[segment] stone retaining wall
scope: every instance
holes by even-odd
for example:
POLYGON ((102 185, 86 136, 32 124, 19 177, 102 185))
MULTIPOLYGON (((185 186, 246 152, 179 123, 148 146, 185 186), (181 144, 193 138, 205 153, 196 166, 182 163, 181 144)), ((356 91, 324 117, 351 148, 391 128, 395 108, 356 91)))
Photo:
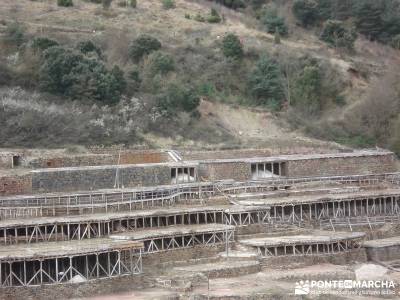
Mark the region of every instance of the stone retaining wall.
POLYGON ((93 280, 88 282, 80 283, 52 285, 48 285, 33 287, 1 288, 0 293, 0 300, 46 300, 65 299, 87 297, 92 297, 98 295, 102 295, 125 292, 135 289, 142 289, 148 286, 145 281, 144 275, 134 275, 130 276, 124 276, 116 278, 93 280))
POLYGON ((237 161, 233 162, 209 162, 205 161, 200 163, 199 168, 199 177, 210 181, 214 180, 233 179, 239 181, 243 181, 247 180, 251 178, 251 165, 246 162, 237 161))
POLYGON ((1 155, 0 153, 0 169, 9 169, 13 167, 12 156, 8 155, 1 155))
MULTIPOLYGON (((21 187, 18 176, 9 175, 7 183, 3 178, 3 185, 0 178, 0 191, 3 195, 46 192, 64 192, 114 188, 117 170, 119 169, 120 186, 127 187, 166 185, 171 184, 171 167, 198 167, 199 180, 205 180, 210 181, 232 179, 238 181, 252 180, 251 164, 258 161, 253 159, 215 160, 196 161, 180 163, 174 163, 124 164, 134 162, 138 156, 121 155, 121 165, 89 166, 39 169, 31 171, 32 183, 32 191, 28 190, 30 185, 25 182, 21 187)), ((276 159, 285 163, 285 173, 289 177, 326 176, 383 173, 388 173, 397 171, 394 154, 389 152, 369 152, 365 153, 354 153, 343 156, 334 154, 324 157, 320 155, 309 156, 273 157, 260 158, 260 162, 276 159)), ((148 159, 157 159, 157 152, 150 153, 148 159)), ((109 156, 103 156, 105 160, 112 162, 117 158, 109 156)), ((55 161, 53 165, 66 164, 66 161, 55 161)), ((84 160, 82 164, 96 163, 94 161, 84 160)), ((76 164, 77 159, 67 163, 76 164)))
POLYGON ((148 270, 148 267, 161 265, 159 264, 175 261, 187 261, 189 260, 216 256, 216 255, 224 250, 225 245, 205 246, 198 245, 194 247, 181 249, 176 249, 172 251, 167 251, 148 254, 143 255, 143 268, 148 270))
POLYGON ((252 149, 241 149, 221 150, 201 151, 179 150, 177 151, 180 153, 184 160, 194 160, 215 159, 240 158, 259 157, 263 157, 281 155, 301 154, 322 153, 340 153, 339 149, 329 149, 322 147, 298 147, 294 148, 274 148, 252 149))
POLYGON ((109 166, 97 167, 51 169, 36 170, 31 172, 32 176, 32 192, 62 192, 85 190, 107 189, 114 188, 118 168, 119 170, 119 183, 126 188, 131 187, 144 186, 163 185, 170 184, 170 167, 166 165, 160 165, 155 164, 147 166, 141 165, 109 166))
POLYGON ((32 190, 32 182, 30 173, 25 175, 19 175, 1 176, 0 179, 0 196, 13 195, 30 193, 32 190))
POLYGON ((312 159, 307 159, 291 160, 287 162, 287 176, 290 177, 311 176, 342 175, 370 174, 375 173, 386 173, 395 172, 397 168, 396 167, 395 158, 394 154, 389 153, 385 155, 380 154, 374 155, 339 157, 312 159))
POLYGON ((249 274, 257 273, 257 272, 261 271, 261 267, 259 263, 256 263, 252 264, 245 264, 241 266, 234 267, 228 268, 215 268, 214 270, 210 270, 206 272, 202 272, 205 273, 210 278, 225 278, 241 276, 249 274))
POLYGON ((400 245, 393 245, 395 246, 381 247, 366 247, 365 249, 367 256, 368 260, 387 261, 400 259, 400 245))
POLYGON ((34 158, 27 163, 27 167, 36 169, 39 168, 57 168, 68 167, 91 166, 111 165, 122 164, 133 164, 156 163, 168 162, 169 158, 167 152, 157 151, 122 151, 120 155, 118 150, 113 153, 85 154, 68 156, 50 157, 34 158))
POLYGON ((308 256, 304 255, 292 256, 286 256, 270 257, 262 259, 262 265, 266 267, 277 268, 287 268, 288 266, 292 266, 297 268, 301 266, 306 266, 325 263, 329 263, 342 265, 349 264, 354 262, 358 262, 358 263, 367 261, 367 257, 366 253, 364 249, 360 249, 351 251, 326 255, 312 255, 308 256))
POLYGON ((340 154, 324 157, 320 157, 324 155, 319 155, 304 157, 300 155, 298 157, 294 156, 260 157, 259 161, 253 157, 253 159, 243 159, 231 160, 227 159, 203 161, 199 161, 199 175, 203 178, 209 180, 214 180, 233 179, 239 181, 252 180, 251 168, 251 164, 257 162, 285 162, 283 174, 288 177, 303 177, 353 175, 364 174, 376 174, 396 172, 397 170, 395 154, 388 152, 378 152, 376 153, 355 153, 341 156, 340 154))

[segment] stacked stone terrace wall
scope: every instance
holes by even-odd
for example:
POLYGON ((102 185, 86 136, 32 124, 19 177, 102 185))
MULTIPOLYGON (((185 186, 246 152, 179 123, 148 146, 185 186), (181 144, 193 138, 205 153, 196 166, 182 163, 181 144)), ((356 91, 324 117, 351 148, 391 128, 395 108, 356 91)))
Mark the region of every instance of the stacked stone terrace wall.
POLYGON ((173 251, 168 251, 160 252, 149 254, 144 255, 142 259, 144 267, 158 265, 165 263, 169 263, 173 261, 187 261, 193 259, 198 259, 212 257, 217 255, 225 249, 225 245, 219 245, 217 244, 212 247, 206 246, 196 246, 191 248, 181 249, 176 249, 173 251))
POLYGON ((251 166, 248 162, 243 162, 237 161, 239 162, 204 162, 200 163, 199 168, 199 172, 200 178, 207 180, 213 180, 232 179, 240 181, 244 181, 251 178, 251 166))
POLYGON ((292 160, 288 161, 286 171, 288 177, 312 176, 339 175, 371 174, 376 173, 388 173, 397 171, 394 154, 389 153, 387 154, 383 154, 359 156, 325 158, 313 159, 306 159, 292 160))
POLYGON ((369 260, 385 261, 398 260, 400 259, 400 245, 392 245, 394 246, 383 247, 365 248, 366 250, 367 256, 369 260))
POLYGON ((153 163, 158 163, 167 162, 169 161, 169 157, 167 153, 166 152, 156 151, 137 151, 135 152, 125 152, 121 153, 121 159, 120 163, 123 164, 132 164, 153 163))
POLYGON ((43 168, 58 168, 67 167, 84 166, 88 166, 107 165, 118 164, 114 156, 110 154, 92 154, 94 155, 88 154, 90 155, 78 155, 70 156, 54 157, 50 157, 36 158, 30 161, 27 166, 34 169, 43 168))
MULTIPOLYGON (((96 166, 98 167, 69 168, 36 170, 31 172, 32 176, 32 192, 55 192, 66 191, 89 190, 114 188, 116 175, 118 166, 96 166)), ((126 188, 130 187, 145 186, 170 184, 170 167, 166 165, 158 165, 154 164, 149 166, 137 165, 125 165, 119 167, 119 183, 126 188)))
MULTIPOLYGON (((358 153, 354 153, 354 155, 348 155, 342 156, 339 154, 333 154, 329 157, 325 157, 319 158, 317 154, 315 157, 309 156, 307 158, 300 155, 297 159, 295 155, 291 156, 261 157, 259 162, 268 161, 274 161, 285 162, 285 168, 283 173, 288 177, 334 176, 347 175, 370 174, 376 174, 396 172, 397 168, 394 154, 390 152, 385 153, 368 154, 358 153)), ((208 180, 213 180, 232 179, 240 181, 249 180, 252 178, 251 169, 251 163, 258 161, 254 156, 252 160, 242 159, 227 159, 203 161, 200 162, 199 171, 200 176, 208 180)))
POLYGON ((320 264, 325 263, 329 263, 343 265, 348 264, 355 261, 360 262, 367 262, 367 256, 365 250, 361 248, 361 249, 356 250, 348 252, 337 253, 329 255, 311 255, 307 256, 303 255, 293 256, 282 256, 263 258, 262 265, 269 267, 278 267, 294 265, 299 266, 306 266, 320 264))
POLYGON ((112 153, 98 153, 78 155, 67 156, 49 157, 35 158, 29 161, 28 167, 33 168, 58 168, 67 167, 90 166, 110 165, 123 164, 131 164, 154 163, 168 162, 168 154, 161 151, 122 151, 119 158, 119 150, 112 153))
MULTIPOLYGON (((23 181, 19 176, 8 175, 0 180, 0 192, 4 195, 20 194, 32 192, 62 192, 114 188, 117 169, 119 168, 120 187, 128 187, 163 185, 171 184, 171 163, 127 164, 123 163, 134 161, 138 156, 130 156, 121 156, 121 165, 90 166, 39 169, 31 171, 32 182, 29 184, 30 177, 24 177, 23 181)), ((294 177, 348 175, 397 172, 397 168, 394 154, 387 152, 360 152, 349 155, 332 154, 331 156, 312 155, 304 156, 292 156, 260 157, 259 161, 280 161, 285 162, 285 176, 294 177)), ((258 157, 254 158, 236 159, 208 160, 188 162, 190 166, 198 166, 199 179, 208 181, 230 179, 238 181, 244 181, 252 179, 251 164, 258 162, 258 157)), ((157 159, 157 154, 150 152, 148 159, 157 159)))
POLYGON ((184 160, 194 160, 217 159, 228 159, 258 157, 263 157, 281 155, 301 154, 324 153, 337 153, 341 152, 337 149, 329 149, 317 147, 297 147, 295 148, 275 148, 253 149, 222 150, 206 151, 193 151, 185 150, 177 151, 180 153, 184 160))
POLYGON ((3 169, 10 169, 14 167, 13 157, 18 157, 18 161, 17 163, 19 164, 23 162, 23 154, 22 152, 14 151, 1 151, 0 149, 0 170, 3 169))
POLYGON ((4 176, 0 176, 0 196, 1 196, 30 193, 32 190, 32 184, 31 177, 30 173, 25 175, 16 175, 4 176))
POLYGON ((75 299, 83 297, 103 296, 108 294, 132 291, 132 289, 144 289, 149 285, 146 281, 144 275, 136 275, 132 276, 128 275, 126 276, 102 279, 94 280, 87 282, 37 286, 26 288, 21 287, 9 288, 2 290, 0 294, 0 300, 18 300, 22 299, 37 300, 71 299, 75 299))
POLYGON ((269 149, 241 149, 239 150, 227 150, 205 151, 179 151, 184 160, 195 160, 216 159, 242 158, 251 157, 264 157, 272 155, 272 151, 269 149))
POLYGON ((7 169, 12 168, 12 156, 6 155, 1 155, 0 153, 0 169, 7 169))

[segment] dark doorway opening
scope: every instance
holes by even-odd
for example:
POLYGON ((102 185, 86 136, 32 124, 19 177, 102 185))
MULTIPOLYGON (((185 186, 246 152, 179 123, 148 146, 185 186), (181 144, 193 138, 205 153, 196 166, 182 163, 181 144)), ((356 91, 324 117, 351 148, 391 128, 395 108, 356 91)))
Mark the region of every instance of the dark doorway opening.
POLYGON ((21 157, 19 156, 13 156, 12 158, 13 168, 17 167, 21 165, 21 157))

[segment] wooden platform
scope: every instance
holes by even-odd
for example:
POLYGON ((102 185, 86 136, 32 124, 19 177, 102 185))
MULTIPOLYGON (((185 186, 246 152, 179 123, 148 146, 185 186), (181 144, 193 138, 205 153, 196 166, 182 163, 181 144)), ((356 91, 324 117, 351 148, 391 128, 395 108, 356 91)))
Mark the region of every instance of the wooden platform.
POLYGON ((135 241, 118 240, 109 238, 101 238, 97 239, 77 241, 48 242, 33 244, 28 246, 24 245, 12 245, 0 247, 0 261, 14 261, 38 259, 48 258, 65 257, 83 255, 127 249, 138 250, 143 248, 143 243, 135 241))
POLYGON ((242 240, 240 243, 251 248, 256 250, 259 255, 263 257, 286 256, 297 256, 320 255, 329 255, 358 250, 361 246, 361 243, 365 236, 365 233, 359 232, 312 232, 308 235, 299 235, 261 238, 242 240))
POLYGON ((289 245, 298 244, 308 244, 331 243, 346 240, 365 238, 365 233, 361 232, 343 232, 317 231, 311 233, 308 235, 301 235, 285 236, 273 237, 257 238, 253 239, 241 240, 240 243, 250 246, 257 246, 272 247, 289 245))
POLYGON ((129 232, 112 235, 109 237, 118 240, 142 241, 144 245, 144 253, 153 253, 163 251, 167 251, 176 249, 189 248, 196 246, 211 246, 228 243, 234 241, 234 234, 235 226, 219 224, 205 224, 201 225, 181 226, 174 226, 162 228, 129 232))

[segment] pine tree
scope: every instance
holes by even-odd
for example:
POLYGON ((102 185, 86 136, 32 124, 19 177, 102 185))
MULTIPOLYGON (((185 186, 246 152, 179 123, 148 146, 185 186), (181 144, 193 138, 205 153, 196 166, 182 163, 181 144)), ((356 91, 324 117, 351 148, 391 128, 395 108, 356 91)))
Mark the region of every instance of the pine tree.
POLYGON ((279 16, 278 15, 276 10, 271 9, 267 11, 264 15, 261 20, 266 27, 267 32, 271 33, 275 33, 275 31, 279 31, 279 35, 286 36, 288 33, 288 29, 285 23, 285 19, 283 17, 279 16))
POLYGON ((228 33, 223 39, 222 44, 222 49, 223 53, 226 57, 235 59, 240 60, 243 56, 244 54, 243 47, 239 38, 239 37, 232 33, 228 33))
POLYGON ((356 40, 357 36, 356 32, 351 28, 347 28, 342 21, 329 20, 324 23, 320 39, 324 41, 330 45, 336 48, 345 48, 349 50, 353 49, 355 40, 356 40))
POLYGON ((104 9, 109 9, 111 5, 112 0, 102 0, 102 4, 104 9))
POLYGON ((255 99, 257 105, 266 105, 271 107, 275 109, 279 108, 284 98, 283 86, 282 82, 282 78, 279 66, 276 62, 272 60, 267 57, 262 57, 257 63, 255 68, 251 74, 249 78, 249 88, 251 93, 255 99))
POLYGON ((319 18, 318 9, 318 3, 314 0, 295 0, 292 9, 293 13, 297 19, 301 22, 302 26, 306 27, 311 26, 315 24, 319 18))
POLYGON ((307 114, 317 114, 321 109, 321 96, 322 80, 320 71, 318 66, 306 66, 303 70, 298 79, 296 80, 293 94, 294 104, 299 110, 307 114))
POLYGON ((366 36, 372 40, 377 40, 382 33, 383 29, 383 22, 382 17, 384 9, 383 3, 378 0, 365 0, 359 2, 356 8, 355 13, 355 24, 358 31, 366 36))

